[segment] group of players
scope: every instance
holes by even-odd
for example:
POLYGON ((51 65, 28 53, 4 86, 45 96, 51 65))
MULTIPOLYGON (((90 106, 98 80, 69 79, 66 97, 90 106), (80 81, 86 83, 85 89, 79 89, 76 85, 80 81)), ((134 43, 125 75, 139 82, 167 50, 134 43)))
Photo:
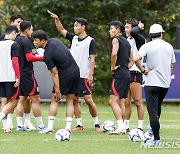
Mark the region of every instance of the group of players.
MULTIPOLYGON (((58 103, 62 95, 66 95, 66 118, 67 120, 65 130, 71 131, 72 116, 76 116, 77 126, 73 129, 79 131, 84 129, 81 120, 81 111, 78 97, 83 97, 89 108, 89 110, 94 122, 95 131, 102 131, 98 119, 97 109, 92 97, 92 93, 91 86, 93 82, 94 67, 95 63, 96 48, 95 39, 86 34, 87 20, 83 18, 76 18, 74 24, 74 34, 67 31, 63 26, 58 16, 48 10, 48 12, 55 21, 56 26, 61 35, 72 42, 70 50, 60 41, 56 39, 48 39, 46 33, 42 30, 33 31, 33 27, 30 21, 23 21, 22 15, 13 15, 11 18, 11 25, 7 26, 5 30, 5 34, 0 42, 0 95, 2 104, 1 106, 0 119, 3 123, 4 132, 10 132, 12 127, 12 112, 17 105, 17 131, 25 131, 34 129, 30 121, 30 115, 31 105, 37 124, 37 129, 39 133, 53 133, 53 125, 58 108, 58 103), (51 73, 52 79, 54 84, 49 112, 48 123, 47 129, 42 120, 42 116, 40 106, 40 98, 38 86, 34 74, 32 62, 44 61, 51 73), (33 43, 36 48, 45 48, 44 56, 37 56, 32 52, 33 46, 30 37, 33 37, 33 43), (23 126, 23 114, 25 114, 25 122, 23 126)), ((144 37, 138 33, 144 29, 144 24, 133 19, 126 21, 125 27, 120 21, 111 21, 109 33, 112 39, 111 69, 113 77, 109 93, 110 96, 109 103, 117 120, 118 128, 109 134, 123 134, 129 131, 129 121, 131 113, 131 99, 133 98, 137 108, 138 118, 138 128, 143 131, 144 110, 141 91, 142 77, 142 73, 148 77, 145 82, 146 88, 145 87, 147 107, 150 118, 150 125, 155 136, 155 143, 160 141, 158 124, 159 126, 160 109, 161 103, 165 96, 169 87, 170 81, 169 77, 171 74, 170 69, 175 61, 173 49, 171 45, 164 41, 159 43, 161 43, 159 48, 166 46, 167 50, 167 54, 163 53, 169 61, 163 62, 167 64, 157 64, 151 59, 153 55, 153 48, 149 43, 153 43, 157 40, 162 40, 162 35, 164 31, 161 25, 155 24, 150 27, 150 35, 153 40, 147 44, 144 37), (142 66, 142 60, 146 55, 147 71, 142 66), (150 73, 154 82, 149 80, 150 73), (159 70, 160 74, 156 74, 156 68, 159 70), (160 82, 165 82, 162 86, 160 82), (158 82, 158 77, 160 81, 158 82)), ((160 49, 156 47, 155 51, 160 49)), ((157 42, 156 44, 152 46, 157 46, 157 42)))

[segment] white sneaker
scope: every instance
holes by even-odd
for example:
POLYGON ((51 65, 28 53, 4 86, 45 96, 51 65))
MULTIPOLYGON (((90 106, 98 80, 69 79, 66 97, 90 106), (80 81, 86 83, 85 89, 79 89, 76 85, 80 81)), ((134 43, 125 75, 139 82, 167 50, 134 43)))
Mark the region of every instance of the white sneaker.
POLYGON ((39 133, 47 134, 51 134, 56 130, 45 128, 47 129, 45 129, 39 133))
POLYGON ((42 127, 37 127, 37 131, 41 134, 46 133, 46 127, 44 126, 42 127))
POLYGON ((116 135, 125 134, 126 133, 126 129, 117 129, 114 131, 109 133, 109 135, 116 135))
POLYGON ((36 128, 31 124, 33 123, 27 123, 29 124, 24 124, 24 128, 31 130, 36 130, 36 128))

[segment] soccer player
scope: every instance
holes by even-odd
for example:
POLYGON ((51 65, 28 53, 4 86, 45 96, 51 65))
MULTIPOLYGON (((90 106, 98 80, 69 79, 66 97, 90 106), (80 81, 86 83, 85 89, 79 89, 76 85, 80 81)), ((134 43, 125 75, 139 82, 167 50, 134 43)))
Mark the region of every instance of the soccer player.
POLYGON ((31 35, 33 31, 33 27, 30 21, 24 21, 22 23, 21 21, 20 28, 21 32, 19 36, 17 37, 15 41, 16 41, 19 47, 19 56, 20 72, 21 76, 20 91, 20 99, 18 105, 20 105, 22 106, 19 110, 17 117, 17 126, 16 130, 19 131, 23 131, 27 130, 23 127, 22 119, 23 120, 23 108, 25 101, 25 99, 29 96, 32 102, 32 108, 34 115, 36 119, 37 125, 37 131, 41 133, 45 128, 44 124, 43 124, 41 111, 40 106, 40 98, 38 86, 35 78, 34 75, 33 65, 32 62, 41 61, 43 60, 43 57, 33 55, 32 50, 32 44, 29 38, 31 35), (20 110, 21 108, 21 112, 20 110))
POLYGON ((169 85, 170 87, 172 69, 175 62, 175 57, 172 45, 171 45, 163 40, 162 39, 164 30, 160 24, 153 24, 150 28, 149 33, 152 40, 152 41, 149 42, 143 45, 134 57, 134 61, 140 61, 140 59, 146 56, 146 58, 147 70, 144 69, 139 62, 137 66, 142 71, 140 72, 145 72, 147 73, 145 82, 145 86, 146 102, 150 121, 150 125, 152 129, 154 136, 154 140, 150 140, 152 141, 145 143, 149 146, 161 146, 160 135, 159 136, 160 125, 159 120, 161 113, 161 104, 166 95, 168 91, 169 85))
POLYGON ((2 121, 7 115, 9 113, 15 108, 18 102, 19 94, 19 90, 20 76, 18 58, 19 55, 18 50, 18 45, 14 41, 17 35, 18 31, 17 27, 12 25, 8 25, 5 30, 5 34, 4 39, 0 41, 0 67, 0 97, 1 97, 6 100, 4 101, 1 107, 0 117, 0 121, 4 122, 3 123, 3 128, 5 133, 11 132, 11 129, 8 128, 7 125, 6 121, 2 121))
MULTIPOLYGON (((92 37, 88 36, 86 32, 86 28, 88 23, 86 19, 82 18, 76 18, 74 24, 74 33, 76 34, 70 33, 65 29, 64 28, 60 21, 59 17, 55 14, 51 12, 48 9, 48 13, 50 13, 51 17, 55 19, 55 23, 57 28, 61 35, 65 36, 64 37, 72 42, 70 51, 73 57, 78 65, 80 69, 80 79, 81 77, 80 84, 80 90, 78 96, 83 97, 89 108, 89 111, 92 117, 94 122, 94 126, 96 131, 101 131, 100 125, 98 120, 97 109, 92 97, 92 91, 90 86, 92 85, 93 81, 94 68, 96 51, 96 46, 95 41, 92 37)), ((77 127, 73 130, 83 130, 83 128, 81 120, 81 114, 79 102, 78 97, 77 97, 75 103, 74 101, 75 111, 75 115, 77 123, 77 127)))
MULTIPOLYGON (((124 122, 126 126, 126 132, 129 132, 129 122, 131 114, 131 103, 132 97, 137 108, 138 120, 138 128, 141 130, 143 130, 144 112, 144 108, 142 100, 142 87, 141 89, 142 81, 142 74, 136 65, 135 63, 129 70, 130 70, 130 87, 128 93, 128 98, 126 98, 125 106, 126 110, 125 114, 125 118, 124 122)), ((133 53, 133 55, 135 55, 139 49, 146 41, 144 37, 140 34, 139 35, 139 31, 144 29, 144 24, 141 22, 139 22, 134 19, 128 19, 130 20, 126 20, 125 29, 127 39, 131 46, 131 50, 133 53)), ((143 60, 144 59, 141 59, 141 63, 143 60)))
MULTIPOLYGON (((27 97, 26 102, 24 105, 24 109, 25 117, 24 126, 28 129, 35 129, 35 128, 30 121, 30 117, 31 103, 29 97, 28 99, 27 97)), ((20 33, 20 24, 24 19, 22 15, 20 14, 15 14, 13 15, 12 15, 10 19, 11 21, 11 23, 9 24, 16 26, 18 28, 18 32, 17 37, 20 33)), ((13 117, 13 115, 14 109, 12 112, 7 115, 7 121, 6 120, 6 119, 3 119, 4 122, 7 122, 7 126, 8 128, 12 129, 13 127, 12 121, 13 117)), ((7 99, 5 98, 1 98, 2 105, 7 103, 7 99)), ((0 40, 4 39, 5 35, 6 34, 0 36, 0 40)), ((22 107, 18 105, 17 106, 17 112, 19 111, 19 107, 22 107)))
POLYGON ((113 37, 112 44, 111 64, 111 69, 113 78, 109 93, 110 95, 109 103, 111 107, 117 121, 118 126, 116 130, 115 131, 110 133, 110 135, 117 135, 125 133, 125 125, 123 121, 123 117, 122 116, 124 111, 125 105, 125 98, 127 98, 128 91, 130 82, 130 77, 129 68, 134 64, 131 49, 131 47, 127 40, 122 34, 124 31, 124 26, 121 22, 117 21, 112 21, 110 25, 110 28, 109 32, 112 39, 113 37))
MULTIPOLYGON (((36 48, 43 48, 45 49, 44 56, 44 62, 46 63, 48 70, 50 70, 52 77, 52 78, 54 85, 54 89, 52 97, 53 102, 53 106, 50 106, 50 110, 49 115, 55 117, 57 113, 57 109, 59 100, 60 100, 62 95, 66 95, 66 115, 67 121, 65 129, 71 132, 71 128, 72 118, 74 114, 74 108, 73 104, 75 99, 75 96, 79 90, 79 86, 80 74, 79 69, 76 63, 71 54, 65 45, 61 42, 56 39, 51 39, 47 40, 47 36, 45 32, 42 30, 38 30, 33 33, 34 44, 36 48)), ((50 125, 52 129, 53 123, 53 122, 49 123, 48 121, 48 127, 46 131, 43 132, 46 133, 51 133, 54 131, 50 130, 50 125)))

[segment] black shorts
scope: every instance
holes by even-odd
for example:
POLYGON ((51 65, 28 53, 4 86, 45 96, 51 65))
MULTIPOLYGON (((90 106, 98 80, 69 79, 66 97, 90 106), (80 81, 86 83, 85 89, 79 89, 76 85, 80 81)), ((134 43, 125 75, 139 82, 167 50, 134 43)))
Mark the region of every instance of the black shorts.
POLYGON ((79 97, 83 97, 83 96, 92 94, 92 92, 91 87, 90 87, 86 78, 80 78, 79 91, 78 95, 79 97))
POLYGON ((123 98, 127 98, 128 90, 129 90, 130 78, 113 78, 109 93, 109 95, 113 95, 117 96, 121 99, 123 98))
POLYGON ((20 85, 20 96, 28 96, 39 95, 39 90, 37 82, 33 73, 29 73, 29 72, 25 74, 21 74, 20 85))
POLYGON ((0 97, 4 97, 8 99, 18 99, 19 97, 19 87, 15 88, 14 86, 15 82, 0 82, 0 97))
POLYGON ((131 75, 130 82, 130 83, 134 82, 138 82, 142 85, 143 78, 142 77, 142 73, 141 73, 138 71, 130 71, 130 77, 131 75))
MULTIPOLYGON (((77 95, 79 91, 79 89, 80 75, 79 70, 70 75, 66 77, 62 78, 59 79, 60 83, 60 91, 62 95, 74 94, 77 95)), ((54 87, 52 93, 55 93, 54 87)))

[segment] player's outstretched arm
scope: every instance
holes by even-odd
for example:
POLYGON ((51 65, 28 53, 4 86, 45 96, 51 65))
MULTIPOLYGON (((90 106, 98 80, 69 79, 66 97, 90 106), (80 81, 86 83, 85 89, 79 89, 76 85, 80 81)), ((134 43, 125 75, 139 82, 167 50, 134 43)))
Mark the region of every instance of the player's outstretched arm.
POLYGON ((55 19, 56 28, 57 28, 61 35, 64 35, 62 36, 66 37, 67 32, 66 28, 65 30, 64 28, 60 21, 59 17, 55 14, 48 10, 47 11, 50 15, 51 17, 55 19))

